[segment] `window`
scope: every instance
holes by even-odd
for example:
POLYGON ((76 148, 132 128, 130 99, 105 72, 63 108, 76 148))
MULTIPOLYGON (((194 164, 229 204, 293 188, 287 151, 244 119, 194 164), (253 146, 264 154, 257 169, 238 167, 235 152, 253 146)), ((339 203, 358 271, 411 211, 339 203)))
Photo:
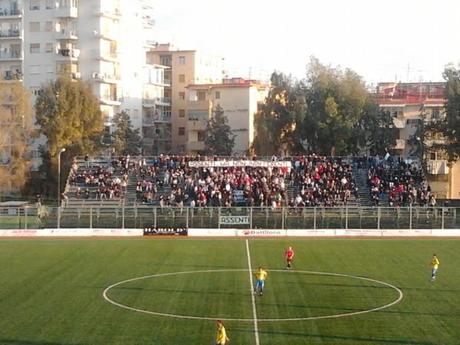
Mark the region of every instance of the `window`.
POLYGON ((185 100, 185 92, 179 92, 179 97, 181 100, 185 100))
POLYGON ((186 61, 186 60, 185 56, 179 56, 178 61, 180 65, 185 65, 186 61))
POLYGON ((205 132, 203 131, 198 131, 197 136, 198 141, 200 141, 201 142, 205 140, 205 132))
POLYGON ((45 53, 53 53, 53 43, 46 43, 45 46, 45 53))
POLYGON ((215 94, 215 99, 220 99, 221 97, 220 91, 216 91, 215 94))
POLYGON ((178 135, 180 136, 184 136, 185 134, 185 127, 179 127, 178 130, 178 135))
POLYGON ((206 99, 206 92, 204 91, 198 91, 197 93, 197 97, 198 101, 205 101, 206 99))
POLYGON ((40 53, 40 44, 38 43, 34 43, 30 44, 30 53, 34 54, 39 53, 40 53))
POLYGON ((179 77, 179 82, 181 83, 185 83, 185 75, 184 74, 180 74, 179 77))
POLYGON ((29 25, 29 32, 39 32, 40 30, 40 23, 38 22, 30 22, 29 25))
POLYGON ((40 10, 40 0, 30 0, 30 5, 29 9, 32 10, 40 10))
POLYGON ((51 32, 53 29, 53 23, 49 21, 47 21, 46 23, 45 21, 44 27, 44 31, 49 32, 51 32))
POLYGON ((29 69, 30 74, 40 74, 40 65, 31 65, 30 64, 29 69))
POLYGON ((52 9, 54 8, 53 3, 55 3, 55 1, 53 0, 46 0, 45 7, 47 9, 52 9))
POLYGON ((179 117, 184 118, 185 116, 185 109, 179 109, 179 117))

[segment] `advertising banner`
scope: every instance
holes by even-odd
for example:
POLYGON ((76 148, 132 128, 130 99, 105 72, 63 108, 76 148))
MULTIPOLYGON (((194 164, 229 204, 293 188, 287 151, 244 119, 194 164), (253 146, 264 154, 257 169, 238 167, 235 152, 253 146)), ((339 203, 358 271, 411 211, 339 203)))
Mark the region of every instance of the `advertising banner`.
POLYGON ((293 164, 289 161, 264 161, 242 160, 220 160, 216 161, 192 161, 188 162, 189 167, 197 168, 220 167, 263 167, 291 168, 293 164))
POLYGON ((183 227, 146 227, 148 228, 144 228, 143 233, 144 236, 187 236, 188 232, 187 228, 183 227))

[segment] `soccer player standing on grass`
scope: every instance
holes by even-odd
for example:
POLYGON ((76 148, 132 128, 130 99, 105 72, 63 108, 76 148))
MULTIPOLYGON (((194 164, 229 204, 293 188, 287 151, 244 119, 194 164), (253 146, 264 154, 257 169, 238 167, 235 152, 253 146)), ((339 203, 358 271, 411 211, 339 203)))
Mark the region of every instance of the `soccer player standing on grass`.
POLYGON ((284 254, 286 261, 286 269, 291 269, 292 267, 292 261, 294 257, 295 254, 293 249, 291 248, 293 247, 288 247, 285 252, 284 254))
POLYGON ((225 328, 221 320, 217 320, 217 330, 216 341, 216 345, 225 345, 227 341, 229 341, 231 340, 227 337, 225 328))
POLYGON ((262 267, 259 267, 257 271, 254 274, 256 278, 256 283, 254 289, 254 294, 260 293, 259 294, 260 296, 263 295, 263 292, 266 278, 268 274, 262 267))
POLYGON ((440 262, 436 255, 437 254, 433 254, 433 256, 430 264, 432 268, 431 279, 431 281, 434 281, 436 279, 436 275, 440 262))

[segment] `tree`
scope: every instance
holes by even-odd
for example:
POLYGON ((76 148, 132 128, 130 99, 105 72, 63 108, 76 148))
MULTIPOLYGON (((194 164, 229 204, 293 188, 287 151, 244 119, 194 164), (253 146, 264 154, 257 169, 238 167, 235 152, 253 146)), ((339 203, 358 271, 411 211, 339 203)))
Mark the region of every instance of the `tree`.
POLYGON ((446 82, 445 97, 447 101, 445 105, 445 117, 441 119, 432 122, 427 129, 431 138, 442 139, 432 146, 433 149, 442 150, 446 153, 449 161, 452 162, 460 158, 460 70, 452 65, 450 65, 445 68, 443 75, 446 82))
POLYGON ((20 82, 10 84, 4 83, 0 83, 0 99, 1 103, 0 108, 0 178, 1 184, 0 189, 4 188, 14 190, 19 190, 24 186, 29 174, 31 161, 28 152, 30 148, 31 140, 35 135, 32 118, 32 109, 30 101, 30 96, 20 82))
POLYGON ((113 121, 115 130, 112 135, 112 147, 115 154, 120 155, 137 155, 140 153, 141 143, 141 138, 139 134, 139 129, 133 130, 130 118, 128 114, 124 110, 120 113, 116 114, 113 121))
POLYGON ((396 126, 395 128, 393 117, 389 111, 382 110, 375 104, 369 104, 369 108, 365 112, 364 116, 360 120, 359 130, 355 128, 355 131, 360 132, 353 137, 358 138, 358 146, 366 149, 370 155, 379 155, 383 156, 395 146, 398 132, 396 126))
POLYGON ((255 123, 256 135, 253 144, 253 149, 256 153, 261 155, 284 154, 288 154, 299 149, 300 141, 298 136, 297 125, 303 118, 305 102, 302 96, 299 92, 299 85, 294 83, 291 78, 281 73, 274 72, 271 77, 271 88, 267 97, 255 117, 255 123))
POLYGON ((228 124, 228 120, 224 113, 224 112, 220 105, 217 105, 213 111, 212 117, 208 120, 207 125, 205 139, 205 148, 206 154, 213 155, 230 156, 232 152, 235 142, 235 136, 232 132, 230 127, 228 124))
POLYGON ((390 129, 391 124, 386 117, 380 118, 378 112, 378 108, 368 91, 361 77, 349 68, 344 70, 323 65, 316 58, 312 57, 308 66, 306 79, 295 83, 289 78, 281 74, 273 73, 271 81, 271 89, 265 103, 255 118, 256 136, 253 147, 257 154, 294 154, 304 151, 328 155, 337 155, 358 154, 371 145, 375 146, 378 142, 371 139, 371 135, 378 135, 390 129))
POLYGON ((43 163, 40 169, 45 189, 50 193, 54 193, 56 188, 58 152, 63 148, 67 148, 62 161, 63 173, 68 172, 71 164, 70 157, 96 153, 100 148, 100 139, 104 129, 103 121, 98 100, 93 94, 89 83, 81 81, 76 81, 62 75, 55 81, 50 82, 42 87, 35 103, 36 115, 36 120, 40 133, 46 137, 46 145, 41 148, 43 163))
POLYGON ((302 139, 308 143, 308 149, 319 154, 342 155, 360 152, 360 144, 364 143, 366 129, 361 126, 366 123, 361 120, 373 110, 372 100, 361 77, 353 71, 349 69, 342 70, 321 64, 316 58, 312 57, 307 68, 307 77, 303 87, 306 103, 306 112, 299 129, 302 134, 302 139))

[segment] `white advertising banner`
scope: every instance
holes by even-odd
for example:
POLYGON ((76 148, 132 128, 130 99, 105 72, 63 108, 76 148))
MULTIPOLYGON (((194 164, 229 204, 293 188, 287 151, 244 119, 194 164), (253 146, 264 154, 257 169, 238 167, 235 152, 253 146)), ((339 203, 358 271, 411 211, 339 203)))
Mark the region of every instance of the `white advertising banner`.
POLYGON ((287 230, 275 229, 238 229, 237 232, 237 236, 246 237, 283 237, 287 236, 287 230))
POLYGON ((143 229, 96 229, 74 228, 62 228, 60 229, 32 229, 28 230, 22 229, 0 230, 0 237, 118 237, 143 236, 143 229))
POLYGON ((191 228, 193 229, 188 229, 188 236, 193 237, 235 237, 236 235, 236 229, 222 229, 210 228, 208 229, 204 228, 200 229, 195 229, 191 228))
POLYGON ((293 164, 289 161, 276 161, 244 160, 219 160, 217 161, 192 161, 188 162, 189 167, 197 168, 220 167, 264 167, 291 168, 293 164))
POLYGON ((250 224, 250 221, 249 216, 220 216, 219 221, 220 224, 223 225, 229 225, 250 224))
POLYGON ((286 230, 286 236, 291 237, 331 237, 336 236, 335 231, 336 230, 323 229, 325 230, 286 230))

